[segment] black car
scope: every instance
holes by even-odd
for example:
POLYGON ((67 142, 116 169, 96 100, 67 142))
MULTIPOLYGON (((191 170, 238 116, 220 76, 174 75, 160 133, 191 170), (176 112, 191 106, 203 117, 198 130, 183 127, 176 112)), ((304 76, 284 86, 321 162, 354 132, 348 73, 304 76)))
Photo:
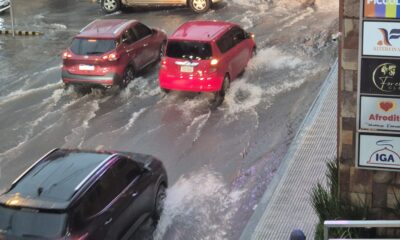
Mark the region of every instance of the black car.
POLYGON ((163 201, 166 195, 167 179, 166 172, 161 162, 149 155, 121 152, 101 152, 61 149, 55 149, 44 156, 15 180, 9 190, 0 196, 0 240, 7 239, 72 239, 76 240, 101 239, 127 239, 140 226, 142 222, 150 217, 157 221, 161 214, 163 201))

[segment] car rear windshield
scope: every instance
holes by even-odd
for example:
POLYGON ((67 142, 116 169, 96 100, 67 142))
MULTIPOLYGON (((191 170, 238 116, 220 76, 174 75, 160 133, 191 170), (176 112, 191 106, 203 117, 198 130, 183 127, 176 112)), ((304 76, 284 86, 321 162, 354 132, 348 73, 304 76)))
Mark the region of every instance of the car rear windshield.
POLYGON ((197 60, 207 60, 211 58, 212 56, 211 44, 205 42, 189 41, 170 41, 168 44, 166 52, 166 56, 173 58, 177 58, 197 60))
POLYGON ((66 224, 66 213, 54 213, 40 212, 36 210, 26 209, 21 209, 7 208, 0 205, 0 230, 5 230, 7 235, 16 237, 37 238, 43 239, 44 238, 53 239, 60 238, 64 233, 65 228, 66 224))
POLYGON ((115 40, 101 39, 91 39, 79 38, 75 38, 72 42, 71 50, 74 54, 81 55, 100 55, 110 51, 114 49, 117 45, 115 40))

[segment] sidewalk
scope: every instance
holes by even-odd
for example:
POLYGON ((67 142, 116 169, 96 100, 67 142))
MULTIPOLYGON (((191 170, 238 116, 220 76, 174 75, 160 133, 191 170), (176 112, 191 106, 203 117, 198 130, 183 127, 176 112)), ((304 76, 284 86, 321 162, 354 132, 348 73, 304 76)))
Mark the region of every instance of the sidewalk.
POLYGON ((273 180, 261 200, 242 234, 240 240, 288 240, 292 230, 297 228, 302 230, 308 239, 314 239, 315 227, 319 219, 312 208, 310 195, 312 187, 319 181, 325 185, 326 162, 336 159, 337 121, 337 92, 338 66, 336 62, 321 88, 321 90, 292 143, 286 156, 273 180))

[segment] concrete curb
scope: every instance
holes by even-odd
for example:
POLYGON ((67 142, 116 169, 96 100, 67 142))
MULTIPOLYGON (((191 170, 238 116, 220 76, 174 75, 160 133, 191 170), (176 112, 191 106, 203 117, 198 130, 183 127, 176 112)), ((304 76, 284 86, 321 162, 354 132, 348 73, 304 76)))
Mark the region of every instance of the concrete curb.
POLYGON ((288 151, 285 156, 276 174, 272 180, 253 213, 250 219, 242 233, 240 240, 250 240, 263 215, 275 192, 282 178, 286 173, 288 169, 291 159, 296 151, 298 147, 298 139, 302 137, 301 134, 303 130, 314 118, 320 107, 318 103, 327 95, 327 87, 331 81, 332 75, 337 67, 338 62, 336 60, 331 69, 320 89, 307 114, 305 118, 301 124, 290 146, 288 151))
MULTIPOLYGON (((32 31, 26 31, 16 30, 14 31, 15 35, 24 36, 36 36, 43 35, 43 33, 42 32, 32 31)), ((13 33, 12 29, 0 29, 0 35, 12 35, 13 33)))

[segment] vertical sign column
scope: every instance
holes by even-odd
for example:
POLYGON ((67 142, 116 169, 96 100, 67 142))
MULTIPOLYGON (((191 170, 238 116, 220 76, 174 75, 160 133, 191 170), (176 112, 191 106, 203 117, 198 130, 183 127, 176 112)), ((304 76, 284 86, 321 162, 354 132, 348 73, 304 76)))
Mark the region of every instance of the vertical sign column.
POLYGON ((358 94, 356 164, 356 167, 377 170, 383 170, 400 171, 400 0, 361 0, 360 31, 359 63, 358 76, 358 94))

